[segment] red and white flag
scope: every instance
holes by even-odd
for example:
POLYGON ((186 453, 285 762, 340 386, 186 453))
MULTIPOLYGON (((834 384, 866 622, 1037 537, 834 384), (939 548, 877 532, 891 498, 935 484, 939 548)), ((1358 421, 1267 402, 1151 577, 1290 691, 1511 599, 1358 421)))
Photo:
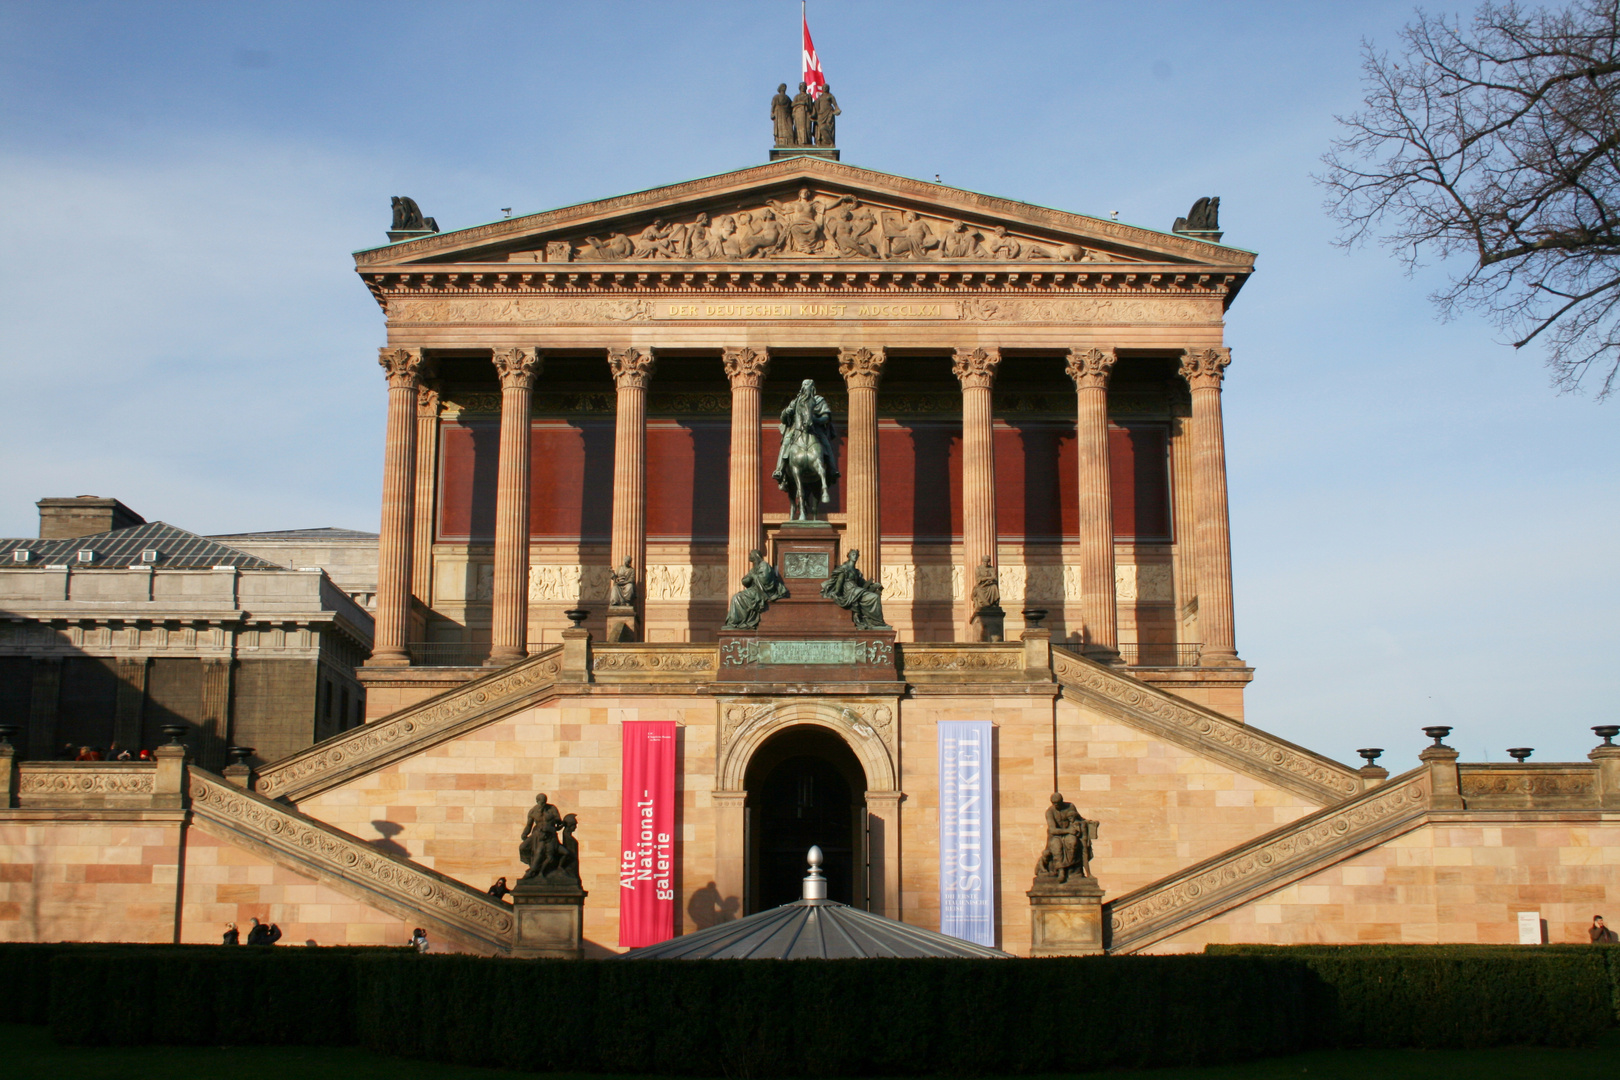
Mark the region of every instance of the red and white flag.
POLYGON ((803 73, 802 80, 813 99, 818 99, 826 85, 820 62, 808 28, 807 18, 802 9, 801 14, 803 22, 803 42, 802 46, 803 64, 803 73))

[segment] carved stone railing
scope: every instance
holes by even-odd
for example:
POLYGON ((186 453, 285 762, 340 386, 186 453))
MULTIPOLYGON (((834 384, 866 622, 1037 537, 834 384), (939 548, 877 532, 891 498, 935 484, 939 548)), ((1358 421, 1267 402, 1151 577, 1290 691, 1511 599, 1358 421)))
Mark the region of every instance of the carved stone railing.
POLYGON ((1018 642, 1006 643, 917 644, 907 643, 901 646, 901 679, 918 685, 1007 681, 1026 682, 1025 665, 1026 647, 1018 642))
POLYGON ((1362 791, 1362 779, 1356 770, 1256 728, 1238 722, 1062 648, 1052 648, 1054 673, 1066 694, 1170 741, 1251 775, 1266 780, 1320 804, 1334 804, 1362 791))
POLYGON ((259 769, 253 789, 267 797, 295 801, 318 793, 506 716, 536 702, 555 686, 559 678, 561 649, 552 649, 367 724, 350 730, 259 769))
POLYGON ((156 788, 156 762, 40 762, 26 761, 18 764, 17 805, 22 808, 43 807, 93 807, 140 808, 152 806, 156 788))
POLYGON ((638 643, 634 644, 593 644, 591 648, 592 679, 598 683, 684 683, 713 680, 718 672, 719 648, 715 643, 638 643))
POLYGON ((1110 953, 1134 952, 1392 838, 1421 825, 1429 810, 1429 770, 1423 766, 1345 803, 1330 807, 1103 905, 1110 953))
POLYGON ((467 885, 408 860, 378 851, 360 839, 234 785, 213 774, 194 768, 188 770, 188 787, 194 823, 222 839, 249 847, 278 863, 353 898, 474 949, 488 953, 505 953, 511 948, 514 920, 512 908, 467 885))
POLYGON ((1580 763, 1526 763, 1506 764, 1458 763, 1460 794, 1467 809, 1531 809, 1600 808, 1599 765, 1580 763))

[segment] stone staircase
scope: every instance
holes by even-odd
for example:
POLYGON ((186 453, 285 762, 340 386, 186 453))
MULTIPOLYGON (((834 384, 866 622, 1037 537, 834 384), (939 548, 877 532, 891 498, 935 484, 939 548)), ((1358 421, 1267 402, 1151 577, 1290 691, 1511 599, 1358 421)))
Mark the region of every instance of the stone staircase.
POLYGON ((1052 647, 1053 672, 1065 696, 1199 754, 1286 789, 1324 806, 1354 797, 1362 791, 1362 779, 1355 769, 1143 682, 1115 668, 1099 664, 1063 647, 1052 647))
POLYGON ((309 797, 539 703, 553 694, 561 673, 562 648, 558 647, 535 655, 368 724, 349 730, 258 769, 253 788, 261 796, 290 803, 309 797))
POLYGON ((407 859, 380 852, 362 840, 301 814, 280 803, 245 790, 203 769, 188 768, 187 787, 194 826, 224 841, 252 850, 272 861, 372 907, 387 912, 474 952, 506 956, 513 946, 514 916, 512 907, 462 883, 407 859))
POLYGON ((1431 773, 1427 766, 1421 766, 1359 796, 1327 808, 1104 904, 1105 945, 1110 953, 1135 953, 1200 923, 1419 827, 1427 820, 1431 806, 1431 773))

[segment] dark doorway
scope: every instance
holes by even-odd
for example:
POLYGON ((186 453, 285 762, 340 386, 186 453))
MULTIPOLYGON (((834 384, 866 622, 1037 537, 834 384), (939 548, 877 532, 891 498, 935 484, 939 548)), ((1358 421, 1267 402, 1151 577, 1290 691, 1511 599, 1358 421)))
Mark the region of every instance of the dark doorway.
POLYGON ((813 726, 791 727, 770 739, 752 758, 747 774, 749 836, 748 913, 766 910, 800 899, 807 868, 806 853, 813 844, 822 849, 830 899, 864 907, 866 898, 864 824, 865 775, 857 758, 844 741, 829 730, 813 726))

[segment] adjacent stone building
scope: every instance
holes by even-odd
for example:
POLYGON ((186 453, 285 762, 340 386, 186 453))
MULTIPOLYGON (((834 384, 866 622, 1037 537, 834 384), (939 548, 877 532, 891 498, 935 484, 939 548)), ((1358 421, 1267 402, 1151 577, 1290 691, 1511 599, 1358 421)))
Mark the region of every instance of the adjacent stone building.
POLYGON ((147 522, 114 498, 42 498, 40 537, 0 540, 0 718, 21 729, 19 745, 29 760, 52 760, 82 746, 135 752, 160 745, 165 724, 186 724, 196 760, 215 769, 224 767, 227 745, 253 747, 258 761, 275 760, 359 724, 365 706, 355 670, 369 652, 373 619, 318 566, 293 569, 161 522, 147 522))

